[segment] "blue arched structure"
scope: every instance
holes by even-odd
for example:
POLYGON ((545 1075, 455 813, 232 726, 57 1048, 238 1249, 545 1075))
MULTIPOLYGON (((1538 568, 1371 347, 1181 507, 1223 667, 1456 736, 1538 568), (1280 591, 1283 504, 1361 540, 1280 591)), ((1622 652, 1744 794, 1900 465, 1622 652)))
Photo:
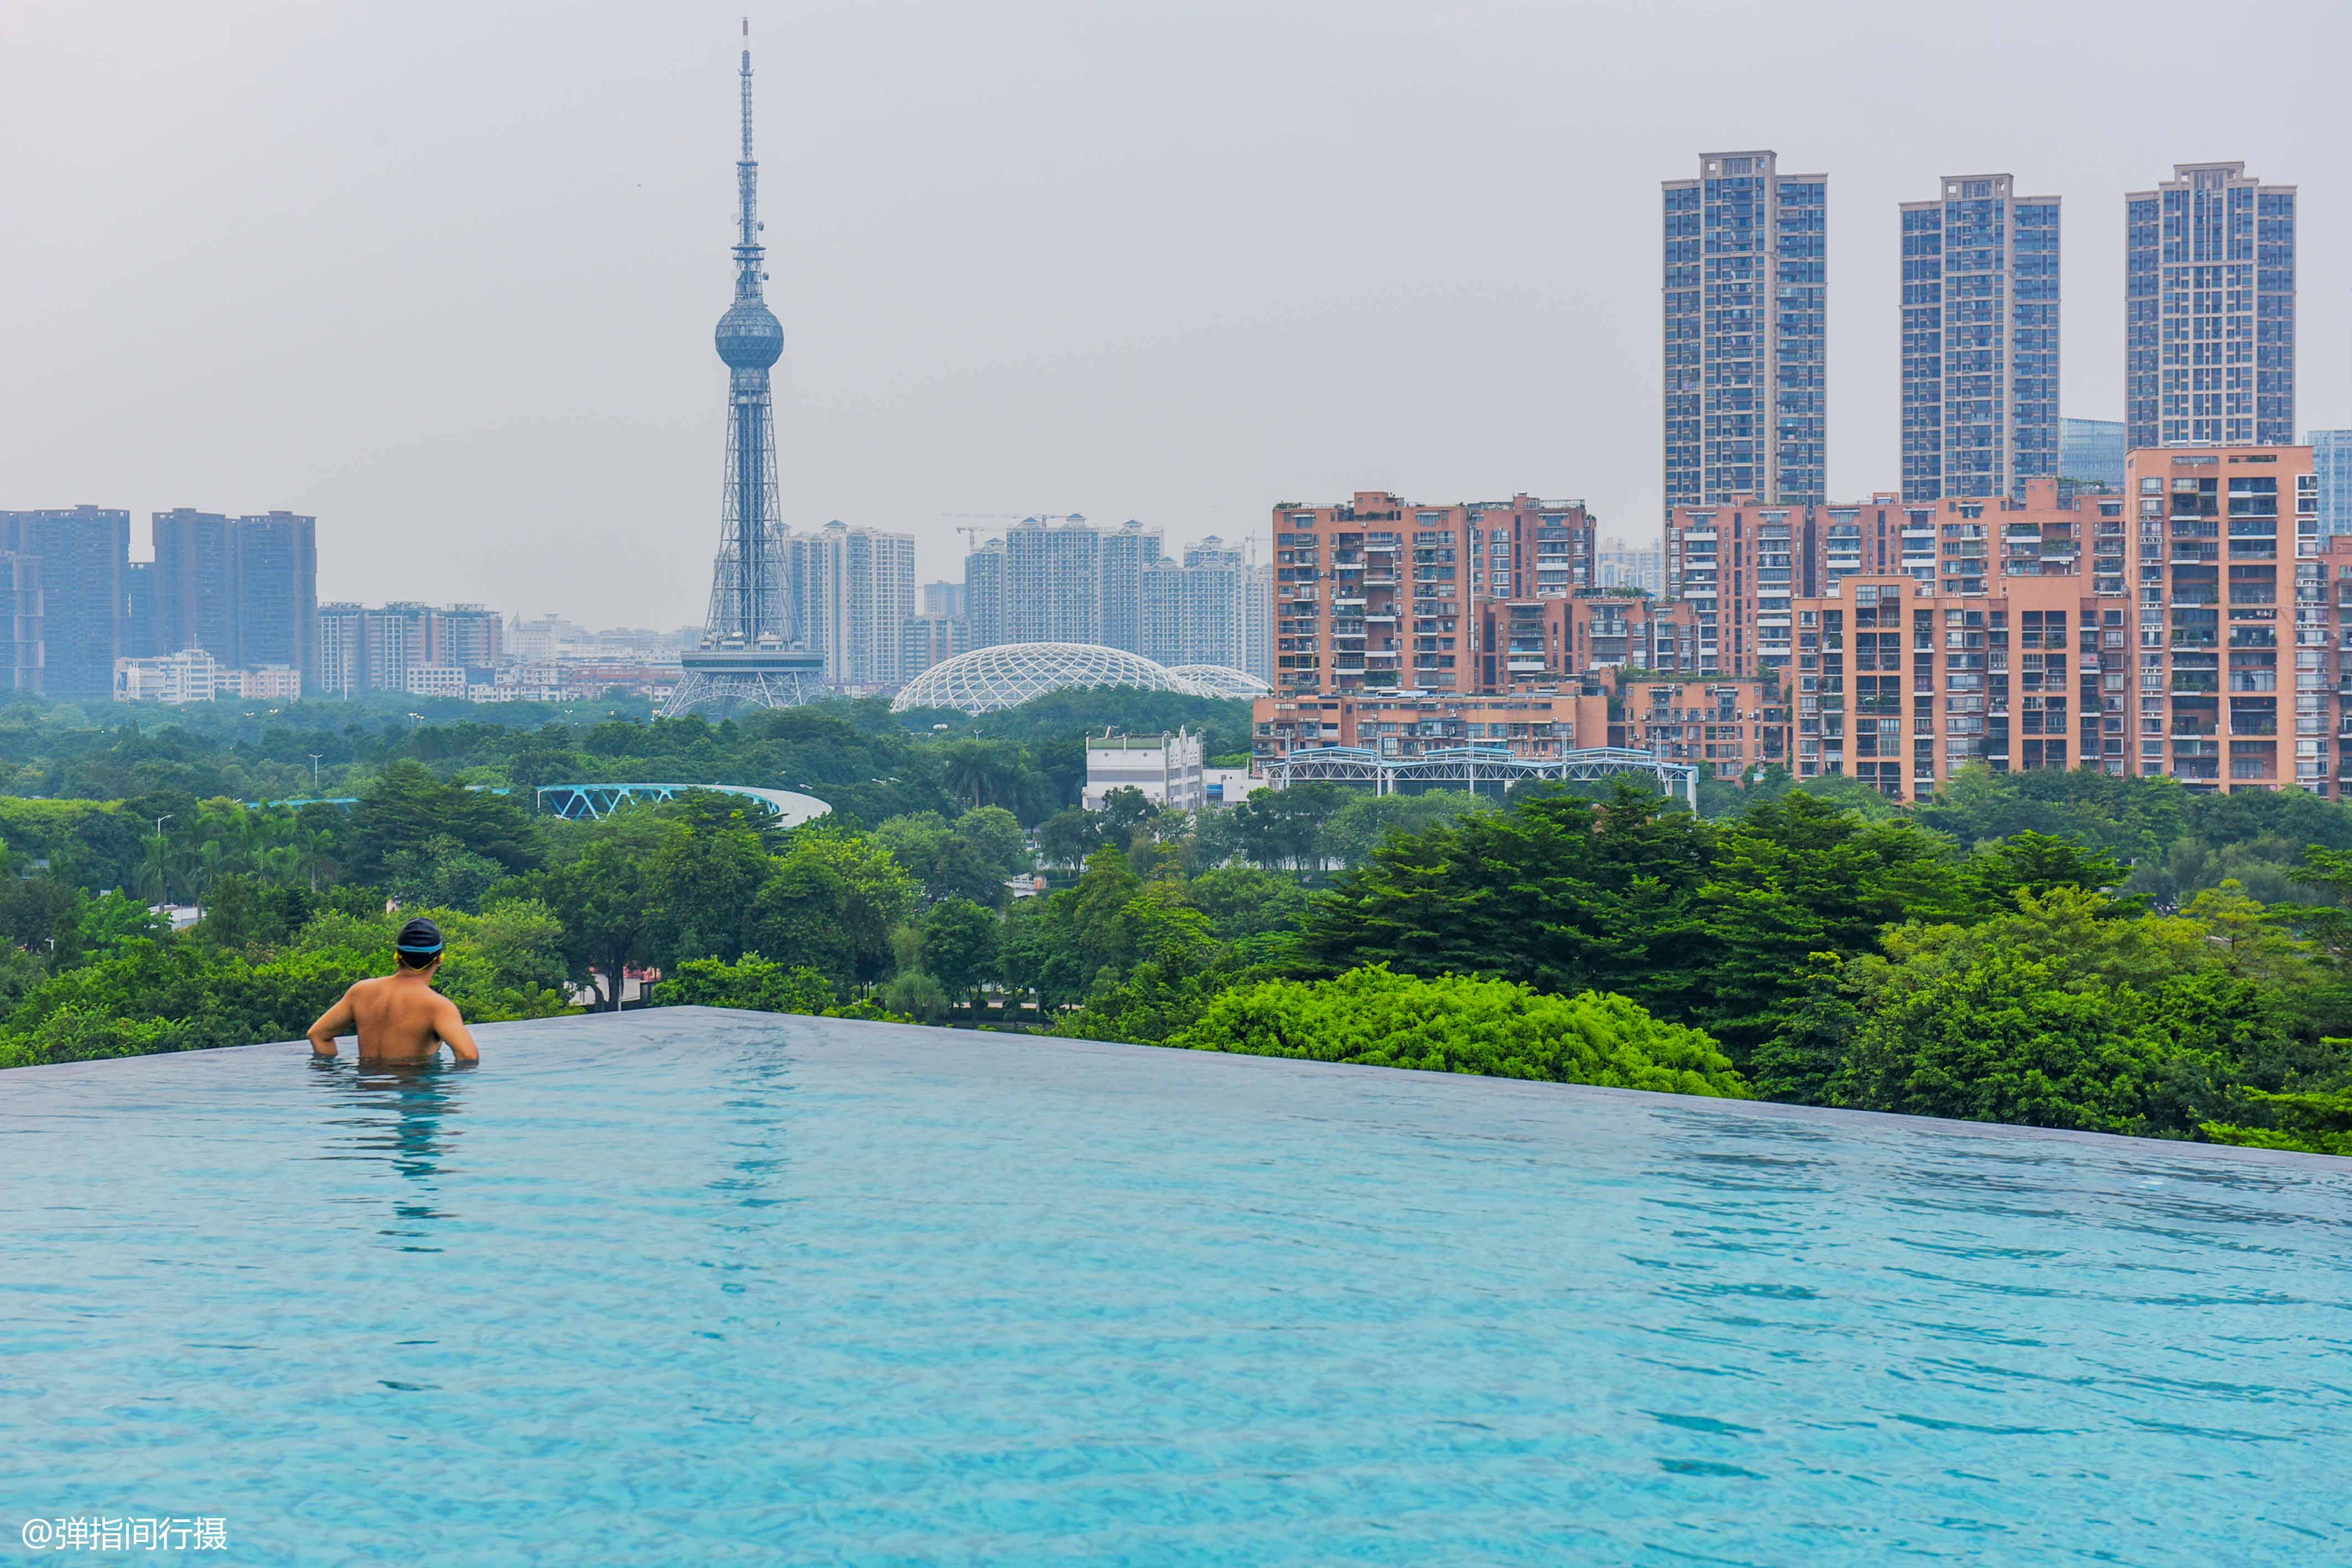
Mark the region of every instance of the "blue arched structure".
MULTIPOLYGON (((625 802, 664 802, 698 790, 747 798, 777 818, 781 826, 792 828, 830 813, 831 806, 820 799, 797 792, 747 786, 677 783, 572 783, 540 786, 533 791, 534 810, 571 820, 601 819, 625 802)), ((357 796, 245 802, 250 808, 296 808, 320 803, 348 809, 359 804, 357 796)), ((471 789, 504 796, 518 792, 508 787, 472 785, 471 789)))
POLYGON ((698 789, 751 800, 777 818, 781 827, 797 826, 827 814, 831 809, 827 802, 806 794, 756 787, 675 783, 568 783, 539 786, 534 791, 534 809, 570 820, 603 818, 624 803, 668 801, 698 789))

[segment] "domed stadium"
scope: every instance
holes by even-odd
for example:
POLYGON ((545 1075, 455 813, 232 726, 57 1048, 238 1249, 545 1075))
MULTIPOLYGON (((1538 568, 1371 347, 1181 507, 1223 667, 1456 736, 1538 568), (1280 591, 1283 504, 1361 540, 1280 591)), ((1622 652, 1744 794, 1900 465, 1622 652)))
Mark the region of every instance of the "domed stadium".
POLYGON ((1148 658, 1105 645, 1057 643, 996 644, 972 650, 932 666, 904 685, 891 705, 894 713, 923 708, 947 708, 975 714, 1008 708, 1053 691, 1122 687, 1192 695, 1217 695, 1148 658))
POLYGON ((1198 664, 1170 667, 1170 673, 1189 681, 1210 695, 1237 698, 1251 698, 1270 695, 1271 689, 1266 683, 1241 670, 1222 664, 1198 664))

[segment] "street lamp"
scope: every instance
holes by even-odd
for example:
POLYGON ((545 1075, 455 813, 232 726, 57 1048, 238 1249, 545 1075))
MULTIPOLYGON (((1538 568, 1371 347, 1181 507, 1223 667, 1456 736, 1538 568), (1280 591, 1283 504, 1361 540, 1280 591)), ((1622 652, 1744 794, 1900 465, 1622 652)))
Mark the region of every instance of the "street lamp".
POLYGON ((156 836, 159 841, 158 859, 159 879, 159 892, 163 903, 168 904, 168 883, 162 881, 166 873, 163 871, 163 824, 169 821, 173 820, 176 814, 163 814, 156 819, 156 836))
POLYGON ((319 768, 323 754, 307 754, 313 764, 314 782, 314 794, 320 787, 319 780, 319 768))

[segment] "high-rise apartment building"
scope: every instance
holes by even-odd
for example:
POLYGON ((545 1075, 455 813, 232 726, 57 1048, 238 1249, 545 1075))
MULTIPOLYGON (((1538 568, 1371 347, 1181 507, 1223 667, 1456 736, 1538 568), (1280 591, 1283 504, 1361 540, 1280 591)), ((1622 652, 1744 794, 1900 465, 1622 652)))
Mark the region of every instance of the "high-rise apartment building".
POLYGON ((914 536, 849 525, 835 520, 813 532, 790 536, 793 590, 798 602, 798 622, 808 647, 824 653, 824 680, 836 685, 870 688, 900 681, 905 624, 915 612, 914 536))
POLYGON ((157 574, 153 561, 127 562, 123 572, 124 603, 121 641, 118 657, 152 658, 160 653, 156 612, 157 574))
POLYGON ((133 631, 134 641, 149 641, 161 654, 204 648, 226 669, 283 667, 312 674, 311 640, 317 620, 315 517, 281 511, 236 517, 184 507, 152 514, 152 631, 133 631))
POLYGON ((1266 580, 1248 563, 1244 550, 1213 535, 1186 549, 1181 560, 1162 558, 1145 569, 1142 584, 1139 646, 1133 650, 1167 665, 1217 664, 1249 673, 1257 657, 1251 640, 1253 622, 1262 630, 1267 617, 1252 614, 1251 595, 1266 590, 1266 580))
POLYGON ((433 664, 431 626, 434 607, 415 601, 396 601, 363 611, 364 664, 367 689, 404 693, 407 689, 410 670, 433 664))
POLYGON ((2326 537, 2352 533, 2352 430, 2309 432, 2305 440, 2312 449, 2320 535, 2326 537))
POLYGON ((369 688, 365 608, 354 602, 337 601, 319 606, 315 639, 316 677, 310 688, 315 696, 346 698, 369 688))
POLYGON ((163 653, 201 647, 224 664, 237 663, 235 524, 228 516, 183 507, 151 515, 155 575, 156 645, 163 653))
POLYGON ((0 551, 0 689, 36 692, 44 690, 43 664, 45 656, 40 563, 35 557, 0 551))
POLYGON ((1007 634, 1006 593, 1009 551, 1003 540, 989 540, 968 554, 964 565, 964 579, 968 645, 975 648, 998 645, 1014 640, 1007 634))
POLYGON ((2060 450, 2058 474, 2064 490, 2096 489, 2120 491, 2124 483, 2127 444, 2124 422, 2066 418, 2061 420, 2060 450))
POLYGON ((282 668, 310 674, 313 659, 312 639, 316 623, 316 518, 274 510, 266 514, 237 518, 234 533, 236 645, 230 661, 242 669, 282 668))
POLYGON ((968 613, 966 584, 947 580, 940 580, 922 585, 921 615, 961 619, 968 613))
POLYGON ((317 607, 312 644, 317 676, 304 681, 305 689, 319 697, 348 697, 368 691, 409 692, 419 689, 413 671, 437 672, 422 679, 426 691, 436 690, 456 671, 460 685, 467 671, 486 670, 500 659, 505 628, 498 612, 475 604, 438 607, 410 601, 373 607, 336 601, 317 607))
POLYGON ((2137 450, 2128 460, 2126 496, 2133 511, 2131 570, 2137 632, 2135 678, 2137 770, 2231 789, 2300 783, 2324 791, 2334 770, 2327 768, 2336 684, 2326 665, 2336 639, 2329 622, 2327 568, 2319 534, 2317 486, 2308 447, 2279 446, 2137 450))
POLYGON ((1097 593, 1098 605, 1096 643, 1129 651, 1139 651, 1143 643, 1142 604, 1144 576, 1150 566, 1162 559, 1162 534, 1131 518, 1115 530, 1104 530, 1099 537, 1097 593))
MULTIPOLYGON (((1143 653, 1160 633, 1150 630, 1147 594, 1163 591, 1148 586, 1166 563, 1161 531, 1132 519, 1116 528, 1097 527, 1076 516, 1055 519, 1027 518, 967 556, 961 601, 972 648, 1030 641, 1098 643, 1143 653)), ((927 590, 927 606, 952 602, 944 595, 931 601, 927 590)))
POLYGON ((2282 445, 2294 442, 2295 427, 2296 189, 2263 183, 2246 175, 2242 162, 2176 165, 2173 180, 2126 196, 2126 416, 2128 445, 2134 450, 2160 445, 2282 445))
POLYGON ((1945 176, 1937 200, 1901 204, 1901 314, 1903 497, 1912 502, 1946 497, 2021 495, 2026 478, 2055 476, 2059 466, 2060 199, 2018 196, 2011 175, 1945 176))
POLYGON ((1003 617, 1007 641, 1013 643, 1051 642, 1097 643, 1102 635, 1101 531, 1076 516, 1055 524, 1029 518, 1007 530, 1003 617))
POLYGON ((42 684, 45 694, 57 700, 110 700, 115 685, 114 665, 121 646, 130 526, 128 511, 84 505, 70 508, 0 514, 0 549, 37 559, 44 645, 42 684))
POLYGON ((465 603, 433 612, 431 658, 435 665, 484 672, 499 663, 504 652, 505 619, 497 612, 478 603, 465 603))
POLYGON ((1243 640, 1247 660, 1240 668, 1271 687, 1274 681, 1274 650, 1275 632, 1274 601, 1275 568, 1268 564, 1255 564, 1246 569, 1247 585, 1244 602, 1244 626, 1243 640))
POLYGON ((1668 508, 1724 501, 1736 495, 1754 495, 1780 505, 1820 501, 1826 494, 1825 368, 1826 326, 1825 243, 1826 176, 1779 174, 1776 152, 1755 151, 1703 154, 1699 179, 1664 183, 1664 498, 1668 508))
POLYGON ((908 617, 902 627, 898 677, 903 682, 968 650, 969 626, 961 617, 926 613, 908 617))

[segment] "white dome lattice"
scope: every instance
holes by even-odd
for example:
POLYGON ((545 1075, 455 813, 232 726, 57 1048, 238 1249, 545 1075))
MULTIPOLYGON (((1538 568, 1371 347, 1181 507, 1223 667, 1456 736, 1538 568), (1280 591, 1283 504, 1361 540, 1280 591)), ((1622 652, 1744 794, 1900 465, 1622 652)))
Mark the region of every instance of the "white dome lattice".
POLYGON ((974 714, 1011 707, 1048 692, 1108 687, 1128 687, 1192 695, 1221 695, 1139 654, 1103 645, 1058 643, 999 644, 972 650, 934 665, 904 685, 891 705, 894 713, 921 708, 947 708, 974 714))
POLYGON ((1211 695, 1237 698, 1249 698, 1271 695, 1271 688, 1265 682, 1244 671, 1226 665, 1209 664, 1194 664, 1170 667, 1170 673, 1190 682, 1211 695))

